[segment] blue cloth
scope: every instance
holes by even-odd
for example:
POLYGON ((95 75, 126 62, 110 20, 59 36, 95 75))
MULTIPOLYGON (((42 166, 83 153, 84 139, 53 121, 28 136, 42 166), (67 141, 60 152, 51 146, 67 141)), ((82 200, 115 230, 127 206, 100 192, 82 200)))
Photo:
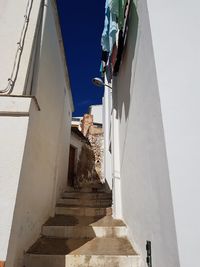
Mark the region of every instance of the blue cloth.
POLYGON ((108 5, 110 8, 111 13, 115 14, 118 18, 119 14, 119 2, 122 0, 108 0, 108 5))
POLYGON ((110 18, 110 9, 108 7, 108 0, 106 0, 105 11, 105 16, 104 27, 101 40, 102 50, 105 51, 109 52, 110 51, 109 38, 110 18))
POLYGON ((116 34, 118 30, 117 16, 116 12, 116 8, 114 8, 112 0, 106 0, 105 9, 105 14, 104 29, 102 35, 101 43, 103 51, 107 51, 107 52, 111 53, 112 51, 113 46, 116 41, 116 34))

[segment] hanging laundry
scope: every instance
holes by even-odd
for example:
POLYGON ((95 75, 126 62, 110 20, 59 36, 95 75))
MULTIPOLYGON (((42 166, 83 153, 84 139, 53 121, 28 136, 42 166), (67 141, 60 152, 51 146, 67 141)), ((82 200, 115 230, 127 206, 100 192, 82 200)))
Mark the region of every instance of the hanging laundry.
POLYGON ((102 55, 101 60, 105 62, 106 63, 107 63, 109 55, 107 51, 103 51, 102 49, 102 55))
POLYGON ((123 27, 124 23, 124 14, 125 8, 127 1, 128 0, 109 0, 108 6, 109 4, 111 13, 115 14, 116 15, 118 19, 119 29, 121 29, 123 27))
POLYGON ((118 43, 118 49, 117 54, 116 61, 113 68, 113 75, 116 76, 119 71, 120 66, 122 59, 123 52, 127 37, 128 31, 128 22, 130 11, 130 5, 131 1, 129 0, 128 0, 125 7, 124 12, 124 21, 123 30, 122 28, 119 32, 118 43))
POLYGON ((104 27, 102 35, 101 42, 102 50, 105 51, 109 52, 110 48, 109 43, 109 36, 110 20, 110 10, 108 4, 108 0, 106 0, 105 9, 105 16, 104 27))
POLYGON ((100 70, 102 77, 106 73, 108 81, 111 81, 112 75, 117 75, 121 62, 123 51, 125 40, 126 40, 128 12, 131 0, 106 0, 105 7, 105 16, 104 27, 101 40, 102 50, 107 53, 106 57, 102 60, 100 70))
POLYGON ((102 49, 102 54, 101 61, 100 72, 103 79, 106 70, 106 66, 108 62, 109 57, 109 53, 107 51, 103 51, 102 49))
POLYGON ((113 64, 114 68, 113 71, 113 75, 116 76, 119 71, 121 61, 122 57, 122 55, 124 47, 124 37, 123 32, 121 29, 119 33, 118 43, 118 47, 116 59, 114 66, 113 64))
POLYGON ((109 58, 109 61, 106 67, 105 74, 106 72, 106 76, 108 83, 111 83, 112 79, 113 68, 111 60, 111 58, 109 58))
POLYGON ((102 35, 101 43, 102 47, 103 50, 108 52, 110 53, 116 40, 116 34, 118 30, 118 16, 116 13, 116 11, 112 5, 111 0, 106 0, 105 9, 105 14, 104 29, 102 35))
POLYGON ((115 43, 113 47, 112 53, 110 57, 111 59, 112 66, 114 66, 116 62, 118 51, 118 49, 116 43, 115 43))
POLYGON ((124 4, 126 0, 123 0, 119 1, 119 12, 118 17, 119 29, 121 30, 123 26, 124 20, 124 10, 125 4, 124 4))
POLYGON ((120 4, 121 0, 108 0, 108 4, 110 8, 111 13, 115 14, 115 15, 119 16, 119 2, 120 4))

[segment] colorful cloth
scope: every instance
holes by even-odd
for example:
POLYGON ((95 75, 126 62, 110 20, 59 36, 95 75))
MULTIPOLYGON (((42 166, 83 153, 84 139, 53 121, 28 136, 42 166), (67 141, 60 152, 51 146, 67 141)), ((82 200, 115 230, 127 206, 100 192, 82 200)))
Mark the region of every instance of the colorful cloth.
MULTIPOLYGON (((104 29, 102 35, 101 43, 102 47, 103 50, 109 52, 109 53, 113 51, 112 50, 114 44, 116 40, 116 34, 118 30, 118 16, 116 13, 116 9, 114 9, 114 6, 112 6, 111 0, 106 0, 105 10, 105 14, 104 29)), ((112 0, 115 1, 117 0, 112 0)))
POLYGON ((101 74, 106 73, 107 79, 110 82, 112 78, 113 71, 115 76, 118 72, 121 61, 124 44, 125 36, 124 32, 126 28, 125 26, 127 17, 125 18, 127 14, 125 15, 127 8, 130 4, 130 0, 106 0, 105 7, 105 16, 104 27, 102 35, 101 42, 102 50, 108 53, 108 59, 106 63, 103 59, 100 69, 101 74), (117 35, 119 32, 119 40, 117 40, 117 35), (117 42, 118 48, 116 45, 117 42))
POLYGON ((108 0, 108 5, 110 9, 111 13, 115 14, 117 17, 119 14, 119 2, 120 4, 121 0, 108 0))
POLYGON ((118 16, 119 20, 118 19, 119 26, 120 31, 123 27, 124 25, 125 10, 125 8, 127 1, 128 0, 119 0, 119 12, 118 16))
POLYGON ((106 0, 105 9, 105 16, 104 27, 102 35, 101 42, 102 50, 105 51, 109 52, 110 48, 109 41, 109 37, 110 21, 110 10, 108 6, 108 0, 106 0))
POLYGON ((125 8, 127 1, 128 0, 108 0, 108 5, 110 8, 110 12, 116 15, 118 19, 119 29, 123 29, 122 28, 124 24, 124 18, 125 8))

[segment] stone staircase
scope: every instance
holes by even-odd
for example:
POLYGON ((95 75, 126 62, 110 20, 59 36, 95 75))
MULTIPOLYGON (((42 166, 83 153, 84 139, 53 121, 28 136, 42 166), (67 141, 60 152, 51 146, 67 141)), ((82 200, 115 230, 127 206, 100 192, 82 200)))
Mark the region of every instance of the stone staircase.
POLYGON ((112 194, 101 191, 93 192, 92 190, 89 192, 77 192, 73 191, 64 193, 62 198, 58 202, 56 206, 55 217, 49 219, 42 227, 42 236, 27 252, 25 256, 25 267, 139 267, 139 257, 134 250, 127 238, 127 229, 125 224, 120 220, 113 219, 112 214, 112 194))

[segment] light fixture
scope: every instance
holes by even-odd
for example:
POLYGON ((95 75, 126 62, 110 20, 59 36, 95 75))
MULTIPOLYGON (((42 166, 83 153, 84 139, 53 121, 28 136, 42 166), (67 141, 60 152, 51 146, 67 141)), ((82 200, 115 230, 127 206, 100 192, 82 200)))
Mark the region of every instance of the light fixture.
POLYGON ((112 87, 104 83, 102 79, 97 77, 96 77, 92 79, 92 83, 96 86, 100 87, 104 86, 109 88, 112 89, 112 87))

